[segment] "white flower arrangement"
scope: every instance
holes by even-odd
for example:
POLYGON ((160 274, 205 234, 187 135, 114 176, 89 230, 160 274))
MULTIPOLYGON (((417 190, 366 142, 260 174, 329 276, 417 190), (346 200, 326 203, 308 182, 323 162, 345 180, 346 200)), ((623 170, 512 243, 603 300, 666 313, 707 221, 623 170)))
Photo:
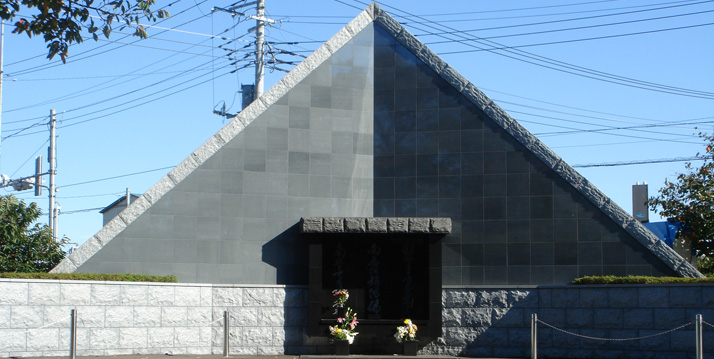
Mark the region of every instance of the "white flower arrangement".
POLYGON ((418 329, 417 325, 413 323, 410 319, 405 319, 404 322, 405 325, 396 327, 396 331, 397 330, 394 336, 398 343, 402 343, 406 341, 417 341, 416 334, 418 329))

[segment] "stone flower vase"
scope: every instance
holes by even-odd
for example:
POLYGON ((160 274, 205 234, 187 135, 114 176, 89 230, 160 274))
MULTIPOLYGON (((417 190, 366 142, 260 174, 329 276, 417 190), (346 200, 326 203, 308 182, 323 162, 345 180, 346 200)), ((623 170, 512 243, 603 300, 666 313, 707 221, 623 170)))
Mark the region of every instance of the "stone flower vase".
POLYGON ((349 342, 345 340, 337 340, 336 342, 335 340, 336 355, 341 356, 345 356, 349 355, 349 342))
POLYGON ((403 355, 406 356, 417 356, 417 341, 404 341, 403 344, 403 355))

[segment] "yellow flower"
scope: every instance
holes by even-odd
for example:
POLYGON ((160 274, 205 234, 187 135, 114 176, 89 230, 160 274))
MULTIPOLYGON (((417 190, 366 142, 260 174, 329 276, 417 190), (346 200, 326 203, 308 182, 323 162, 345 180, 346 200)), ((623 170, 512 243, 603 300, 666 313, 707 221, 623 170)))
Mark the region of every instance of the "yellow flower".
POLYGON ((341 332, 341 329, 337 328, 339 329, 336 329, 336 332, 339 333, 341 332))
POLYGON ((404 324, 410 325, 409 324, 411 323, 410 319, 406 319, 404 320, 404 324))

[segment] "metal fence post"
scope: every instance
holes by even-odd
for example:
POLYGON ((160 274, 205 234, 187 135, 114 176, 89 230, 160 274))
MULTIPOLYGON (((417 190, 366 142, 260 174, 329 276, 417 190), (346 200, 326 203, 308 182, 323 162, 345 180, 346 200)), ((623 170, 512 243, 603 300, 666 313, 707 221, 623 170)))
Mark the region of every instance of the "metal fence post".
POLYGON ((702 316, 701 314, 697 314, 695 320, 695 325, 696 347, 696 359, 703 359, 703 351, 702 334, 703 336, 702 329, 702 325, 703 321, 702 316))
POLYGON ((77 310, 72 308, 71 312, 70 345, 69 359, 76 359, 76 348, 77 332, 76 334, 77 326, 77 310))
POLYGON ((228 311, 224 311, 224 357, 228 357, 229 355, 229 335, 230 331, 229 320, 229 313, 228 311))
POLYGON ((531 319, 531 359, 537 359, 537 314, 533 312, 531 319))

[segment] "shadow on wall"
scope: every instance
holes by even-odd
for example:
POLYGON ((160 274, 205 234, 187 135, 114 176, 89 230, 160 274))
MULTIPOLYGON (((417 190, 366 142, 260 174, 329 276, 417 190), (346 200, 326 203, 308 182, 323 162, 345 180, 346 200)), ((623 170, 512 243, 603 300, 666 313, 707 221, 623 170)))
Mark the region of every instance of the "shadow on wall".
MULTIPOLYGON (((615 287, 604 286, 600 288, 559 287, 527 289, 481 289, 447 290, 444 299, 445 310, 444 315, 445 335, 443 345, 447 354, 474 357, 530 357, 530 327, 532 313, 538 314, 538 356, 545 358, 655 358, 682 359, 694 357, 695 341, 693 320, 696 313, 714 317, 714 310, 707 309, 702 302, 702 287, 665 287, 649 286, 615 287)), ((705 346, 714 340, 714 334, 705 331, 703 341, 705 346)))
MULTIPOLYGON (((307 333, 308 311, 308 292, 306 288, 296 288, 286 288, 285 294, 286 296, 284 303, 284 323, 283 354, 288 355, 294 355, 315 354, 311 348, 307 333)), ((277 333, 275 336, 277 341, 277 333)))
POLYGON ((463 351, 458 354, 473 357, 528 357, 530 353, 530 322, 531 314, 536 312, 539 300, 537 291, 510 292, 506 291, 493 291, 488 290, 471 292, 461 299, 470 304, 465 308, 454 311, 447 310, 444 323, 446 327, 454 326, 450 333, 446 334, 447 346, 463 344, 463 351))
POLYGON ((308 285, 308 241, 302 237, 299 231, 299 224, 295 223, 287 229, 272 239, 262 246, 262 261, 276 268, 276 284, 289 285, 308 285))

